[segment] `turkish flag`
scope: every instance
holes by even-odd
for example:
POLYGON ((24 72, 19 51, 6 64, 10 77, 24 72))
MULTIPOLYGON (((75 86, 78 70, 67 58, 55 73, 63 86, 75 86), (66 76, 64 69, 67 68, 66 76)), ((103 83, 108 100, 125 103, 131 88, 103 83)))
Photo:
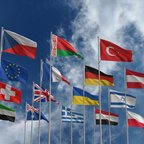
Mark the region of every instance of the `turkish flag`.
POLYGON ((13 102, 19 104, 21 103, 22 91, 11 86, 5 83, 1 82, 0 83, 0 100, 6 101, 9 102, 13 102))
POLYGON ((123 48, 122 48, 119 46, 111 42, 101 39, 100 40, 100 52, 101 60, 110 61, 126 62, 132 62, 132 52, 131 50, 127 50, 123 48))

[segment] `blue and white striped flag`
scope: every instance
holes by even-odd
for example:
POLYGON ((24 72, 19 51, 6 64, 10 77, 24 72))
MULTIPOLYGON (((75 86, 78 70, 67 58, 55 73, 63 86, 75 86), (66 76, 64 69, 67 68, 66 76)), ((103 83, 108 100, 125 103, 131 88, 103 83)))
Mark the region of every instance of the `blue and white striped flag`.
POLYGON ((136 103, 136 97, 135 97, 131 95, 120 92, 114 90, 110 90, 110 95, 111 107, 116 108, 134 108, 136 103))
POLYGON ((68 122, 68 123, 72 121, 72 123, 84 123, 84 118, 83 114, 78 113, 74 112, 69 108, 62 106, 62 122, 68 122))

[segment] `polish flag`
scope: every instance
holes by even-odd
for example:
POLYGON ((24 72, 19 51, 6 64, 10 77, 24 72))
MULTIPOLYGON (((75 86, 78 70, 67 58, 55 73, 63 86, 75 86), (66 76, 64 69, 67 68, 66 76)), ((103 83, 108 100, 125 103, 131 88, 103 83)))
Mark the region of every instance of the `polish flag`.
POLYGON ((30 58, 35 59, 36 57, 36 53, 37 43, 34 41, 25 37, 14 32, 8 30, 4 30, 3 43, 3 52, 4 52, 16 55, 22 56, 26 56, 30 58))
POLYGON ((127 111, 128 119, 128 126, 131 127, 139 127, 144 128, 144 117, 143 117, 140 115, 133 112, 127 111))
POLYGON ((126 74, 127 88, 144 88, 144 73, 141 73, 126 69, 126 74))

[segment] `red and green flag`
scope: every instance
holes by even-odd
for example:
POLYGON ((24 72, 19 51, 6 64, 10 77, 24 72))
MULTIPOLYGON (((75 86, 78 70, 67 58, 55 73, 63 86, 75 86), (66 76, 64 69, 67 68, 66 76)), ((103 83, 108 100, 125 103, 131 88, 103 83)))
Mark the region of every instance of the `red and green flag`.
POLYGON ((60 37, 56 36, 57 35, 52 34, 51 42, 52 44, 52 48, 51 55, 56 57, 57 56, 63 57, 76 55, 77 56, 82 59, 83 59, 83 56, 79 54, 77 50, 69 43, 65 40, 60 37))

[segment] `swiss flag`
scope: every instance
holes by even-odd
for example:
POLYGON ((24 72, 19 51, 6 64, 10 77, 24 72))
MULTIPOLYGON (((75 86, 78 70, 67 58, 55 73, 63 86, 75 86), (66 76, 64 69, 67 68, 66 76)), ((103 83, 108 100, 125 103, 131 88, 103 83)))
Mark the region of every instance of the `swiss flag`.
POLYGON ((123 48, 122 48, 119 46, 111 42, 101 39, 100 40, 100 52, 101 60, 110 61, 126 62, 132 62, 132 52, 131 50, 127 50, 123 48))
POLYGON ((0 83, 0 100, 3 100, 9 102, 13 102, 19 104, 21 103, 22 91, 15 88, 5 83, 1 82, 0 83))

